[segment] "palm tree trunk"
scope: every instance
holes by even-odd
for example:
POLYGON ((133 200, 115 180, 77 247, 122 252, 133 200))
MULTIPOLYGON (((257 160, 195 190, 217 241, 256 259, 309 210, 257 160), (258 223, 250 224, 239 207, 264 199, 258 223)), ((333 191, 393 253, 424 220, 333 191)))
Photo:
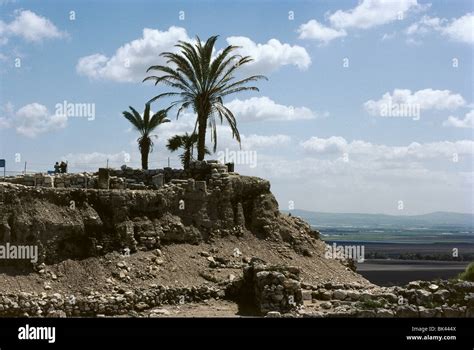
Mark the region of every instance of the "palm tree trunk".
POLYGON ((206 128, 207 126, 205 117, 201 115, 198 115, 198 148, 198 160, 200 161, 204 160, 205 154, 205 148, 206 128))
POLYGON ((143 147, 141 150, 141 158, 142 168, 143 170, 147 170, 148 168, 148 161, 149 151, 149 147, 143 147))
POLYGON ((184 154, 183 161, 183 166, 185 170, 189 168, 191 157, 190 151, 191 150, 187 149, 184 154))

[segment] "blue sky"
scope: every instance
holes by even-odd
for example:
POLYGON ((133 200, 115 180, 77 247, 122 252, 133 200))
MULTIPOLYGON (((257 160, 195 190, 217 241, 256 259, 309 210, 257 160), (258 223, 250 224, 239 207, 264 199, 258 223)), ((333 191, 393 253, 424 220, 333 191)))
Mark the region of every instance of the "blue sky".
MULTIPOLYGON (((242 136, 242 151, 257 154, 257 163, 236 164, 237 172, 269 178, 282 209, 297 208, 322 211, 414 214, 441 211, 473 212, 473 78, 474 10, 472 1, 363 0, 359 1, 117 1, 112 7, 109 1, 0 1, 0 158, 7 159, 7 171, 22 171, 26 160, 28 171, 46 171, 58 160, 68 160, 72 171, 92 171, 105 164, 139 166, 140 160, 135 140, 138 136, 120 114, 131 105, 141 112, 146 101, 165 89, 142 83, 147 66, 160 62, 159 52, 172 50, 176 40, 192 40, 197 34, 202 39, 218 34, 217 51, 229 44, 241 45, 241 52, 255 57, 255 62, 242 70, 242 74, 266 74, 270 80, 257 83, 261 91, 232 96, 225 101, 237 117, 242 136), (65 102, 94 106, 94 117, 57 115, 56 105, 65 102), (388 116, 382 111, 395 105, 408 108, 405 112, 388 116)), ((179 166, 178 154, 171 154, 163 147, 170 136, 193 130, 193 115, 190 111, 177 121, 171 116, 172 122, 157 129, 154 152, 150 156, 151 167, 163 167, 170 156, 172 165, 179 166)), ((219 130, 218 151, 240 151, 224 124, 219 130)), ((167 100, 153 105, 154 111, 166 107, 167 100)))

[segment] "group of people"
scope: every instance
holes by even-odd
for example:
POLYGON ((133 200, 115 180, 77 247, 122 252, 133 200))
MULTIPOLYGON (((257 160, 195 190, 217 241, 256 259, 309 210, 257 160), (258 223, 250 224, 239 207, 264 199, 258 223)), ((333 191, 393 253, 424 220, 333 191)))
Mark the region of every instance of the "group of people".
POLYGON ((54 172, 57 173, 67 173, 67 166, 68 166, 66 162, 62 161, 60 162, 62 163, 57 162, 55 163, 54 168, 54 172))

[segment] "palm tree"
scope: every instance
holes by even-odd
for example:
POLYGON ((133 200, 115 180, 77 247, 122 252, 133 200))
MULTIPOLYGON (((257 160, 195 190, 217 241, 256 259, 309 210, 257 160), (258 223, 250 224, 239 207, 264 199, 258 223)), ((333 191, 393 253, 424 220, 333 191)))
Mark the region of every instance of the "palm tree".
POLYGON ((141 154, 142 169, 148 169, 148 155, 153 151, 153 143, 151 136, 156 136, 151 134, 155 128, 162 124, 171 121, 166 119, 167 115, 166 110, 161 110, 150 117, 150 104, 146 103, 143 118, 133 107, 129 106, 131 113, 128 111, 123 111, 123 116, 138 130, 141 135, 137 140, 141 154))
POLYGON ((224 118, 229 123, 233 135, 240 144, 240 136, 235 118, 232 112, 223 105, 223 97, 242 91, 252 90, 259 91, 257 87, 245 85, 250 82, 268 78, 262 75, 255 75, 236 81, 234 74, 238 68, 254 60, 249 56, 241 56, 232 53, 239 47, 230 45, 218 53, 216 57, 212 58, 213 49, 218 36, 211 36, 203 46, 198 36, 195 44, 179 41, 176 46, 180 49, 180 53, 165 52, 161 54, 167 61, 168 66, 158 65, 149 67, 147 71, 158 71, 161 76, 148 76, 143 81, 151 80, 155 81, 155 85, 162 83, 178 90, 158 94, 147 103, 151 103, 163 97, 174 96, 178 98, 176 101, 172 102, 168 109, 178 106, 177 119, 183 110, 191 107, 197 115, 194 132, 198 134, 198 160, 203 160, 205 155, 205 144, 207 127, 211 127, 211 140, 214 144, 213 150, 216 151, 217 141, 216 116, 222 124, 224 118))
MULTIPOLYGON (((193 151, 198 141, 198 134, 194 133, 190 135, 187 132, 183 135, 176 135, 169 139, 166 147, 172 152, 173 152, 181 148, 184 150, 184 153, 180 155, 181 160, 184 170, 188 168, 190 163, 193 158, 193 151)), ((210 153, 206 146, 205 150, 205 154, 210 154, 210 153)))

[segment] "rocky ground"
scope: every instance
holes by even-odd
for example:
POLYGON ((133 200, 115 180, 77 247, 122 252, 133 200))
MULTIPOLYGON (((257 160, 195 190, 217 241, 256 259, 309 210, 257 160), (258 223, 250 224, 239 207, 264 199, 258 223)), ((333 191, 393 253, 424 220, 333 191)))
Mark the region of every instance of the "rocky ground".
MULTIPOLYGON (((65 300, 86 298, 92 295, 121 294, 127 291, 152 290, 160 286, 166 286, 171 289, 197 289, 205 287, 216 291, 216 295, 196 302, 192 300, 181 300, 178 291, 174 301, 168 301, 162 306, 148 308, 144 310, 129 310, 122 314, 119 310, 116 315, 145 316, 189 316, 193 317, 210 316, 235 316, 242 315, 239 305, 234 301, 225 300, 225 289, 227 285, 243 277, 243 269, 254 256, 271 264, 289 264, 302 267, 301 279, 309 284, 337 281, 342 284, 355 283, 367 286, 371 284, 338 261, 321 258, 316 253, 311 257, 303 256, 295 252, 288 246, 269 241, 262 240, 250 235, 246 237, 230 237, 219 239, 211 244, 205 243, 199 245, 183 244, 174 244, 150 251, 139 251, 128 256, 117 252, 108 253, 104 256, 77 260, 70 259, 51 265, 39 265, 36 271, 25 269, 21 270, 4 267, 0 269, 0 314, 2 310, 2 296, 13 298, 23 293, 39 300, 48 300, 53 295, 65 300)), ((47 315, 58 316, 54 308, 47 315)), ((255 315, 254 310, 242 314, 255 315)), ((98 311, 90 316, 102 315, 98 311)), ((44 316, 42 312, 37 315, 35 311, 34 316, 44 316)))
MULTIPOLYGON (((188 260, 188 264, 176 269, 176 263, 170 263, 166 257, 170 257, 170 250, 149 252, 126 258, 117 254, 110 254, 101 261, 69 261, 20 276, 11 276, 3 272, 0 295, 0 314, 7 316, 52 317, 84 316, 91 317, 227 317, 256 316, 279 317, 474 317, 474 283, 463 281, 438 281, 434 282, 414 281, 403 287, 379 287, 359 278, 347 278, 338 283, 330 280, 314 284, 304 270, 286 265, 266 265, 259 259, 248 259, 234 256, 237 250, 233 249, 226 267, 219 266, 221 260, 216 250, 200 251, 192 258, 182 255, 185 247, 179 253, 182 260, 188 260), (253 273, 255 280, 250 287, 255 294, 253 304, 246 303, 241 297, 247 292, 243 286, 256 260, 261 267, 253 273), (142 273, 142 266, 158 266, 157 272, 146 276, 142 273), (237 268, 239 259, 243 265, 237 268)), ((225 252, 221 244, 220 252, 225 252)))
MULTIPOLYGON (((217 286, 233 280, 242 277, 242 269, 254 256, 272 264, 288 264, 298 266, 302 269, 302 280, 310 284, 334 282, 343 284, 356 282, 365 285, 371 285, 368 281, 344 266, 339 261, 324 259, 320 253, 308 257, 297 254, 288 246, 269 241, 262 240, 250 235, 245 237, 234 237, 222 238, 212 243, 204 243, 199 245, 183 244, 173 244, 149 251, 139 251, 128 256, 117 252, 112 252, 100 257, 94 257, 78 260, 69 259, 52 265, 40 265, 36 272, 29 269, 19 270, 15 268, 0 268, 0 293, 29 292, 43 292, 76 293, 91 290, 102 292, 110 291, 114 288, 146 287, 154 284, 180 287, 204 285, 217 286)), ((322 249, 323 241, 317 244, 322 249)))

